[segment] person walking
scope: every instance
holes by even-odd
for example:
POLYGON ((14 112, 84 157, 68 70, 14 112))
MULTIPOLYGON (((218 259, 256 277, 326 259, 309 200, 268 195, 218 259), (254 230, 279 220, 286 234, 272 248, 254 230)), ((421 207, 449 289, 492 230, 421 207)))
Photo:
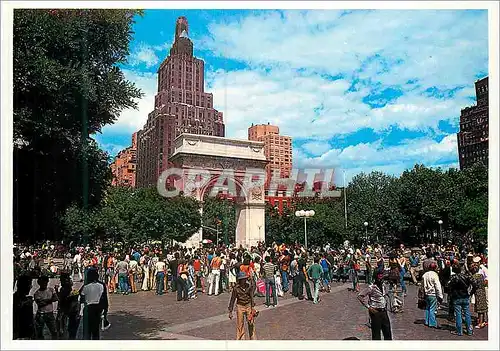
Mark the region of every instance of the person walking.
POLYGON ((114 261, 116 260, 113 254, 111 252, 107 258, 106 278, 107 284, 107 288, 109 293, 114 293, 116 289, 117 290, 115 282, 115 278, 116 274, 115 269, 116 262, 114 261))
POLYGON ((188 301, 189 298, 188 293, 188 277, 187 266, 184 259, 180 259, 179 261, 177 275, 177 301, 188 301))
POLYGON ((298 269, 298 293, 297 295, 299 300, 304 300, 303 290, 305 285, 306 290, 307 300, 312 301, 313 301, 313 299, 309 282, 309 279, 307 275, 306 266, 306 262, 307 254, 303 253, 301 258, 299 259, 297 263, 298 269))
POLYGON ((156 284, 156 295, 163 295, 164 291, 164 278, 166 274, 166 264, 163 260, 163 259, 158 258, 158 261, 157 261, 155 266, 156 276, 155 280, 156 284))
POLYGON ((324 253, 320 261, 320 264, 322 268, 323 274, 322 278, 323 280, 324 287, 327 292, 330 292, 330 270, 331 264, 328 260, 326 256, 326 253, 324 253))
MULTIPOLYGON (((196 257, 193 263, 193 267, 195 272, 195 287, 196 293, 198 290, 198 286, 201 286, 202 292, 204 295, 205 291, 205 285, 204 270, 205 268, 203 262, 200 258, 200 256, 196 256, 196 257)), ((234 283, 237 280, 235 279, 234 283)))
POLYGON ((73 259, 73 269, 76 270, 79 277, 80 282, 83 282, 82 265, 82 256, 80 252, 81 251, 77 251, 73 259))
POLYGON ((266 255, 265 260, 266 262, 262 268, 266 292, 266 307, 271 307, 269 306, 275 307, 277 304, 277 299, 276 282, 275 277, 276 267, 271 261, 271 257, 266 255), (273 302, 271 306, 270 302, 270 297, 272 294, 273 302))
POLYGON ((382 274, 374 273, 374 284, 369 285, 367 288, 358 293, 358 299, 368 310, 372 335, 372 340, 381 340, 381 331, 385 340, 392 340, 392 334, 390 320, 387 313, 387 301, 383 291, 382 274))
POLYGON ((311 278, 313 282, 314 292, 313 299, 313 303, 316 304, 320 301, 319 298, 319 292, 320 288, 321 280, 323 276, 323 268, 319 263, 320 260, 319 257, 315 257, 314 260, 314 264, 309 267, 307 271, 307 275, 311 278))
POLYGON ((251 284, 247 276, 244 272, 239 272, 237 277, 238 283, 232 291, 228 309, 229 311, 229 319, 233 319, 233 313, 235 302, 236 304, 237 321, 236 330, 236 340, 245 340, 245 330, 244 326, 246 318, 248 328, 249 340, 257 340, 255 325, 255 317, 258 315, 254 308, 255 304, 253 297, 255 289, 255 285, 251 284))
POLYGON ((116 268, 116 272, 118 275, 119 291, 124 295, 128 295, 129 293, 129 283, 128 285, 129 277, 129 265, 126 260, 126 259, 123 260, 117 263, 116 268))
POLYGON ((402 253, 398 259, 398 262, 400 266, 399 276, 400 280, 400 284, 402 292, 404 296, 407 296, 407 290, 404 277, 405 278, 407 262, 406 258, 405 258, 402 253))
POLYGON ((290 256, 288 250, 285 249, 282 254, 279 260, 280 268, 280 272, 282 281, 283 291, 284 293, 288 292, 289 288, 289 274, 290 256))
POLYGON ((479 271, 479 267, 477 264, 473 264, 470 269, 472 274, 472 283, 475 293, 474 292, 475 300, 474 309, 478 316, 477 324, 475 329, 480 329, 485 327, 489 324, 487 323, 488 303, 486 293, 486 282, 483 275, 479 271))
POLYGON ((417 278, 417 271, 420 261, 419 263, 419 258, 417 253, 413 250, 409 258, 410 268, 410 273, 413 285, 419 285, 417 278))
POLYGON ((58 335, 56 326, 56 322, 54 314, 54 307, 53 303, 58 301, 58 297, 54 288, 48 287, 49 279, 47 276, 41 276, 37 281, 39 288, 34 295, 34 300, 38 308, 35 319, 36 331, 36 339, 40 340, 44 340, 44 328, 46 325, 50 332, 52 340, 58 339, 58 335))
POLYGON ((177 283, 178 277, 177 272, 178 274, 179 257, 179 253, 175 251, 174 255, 174 259, 169 261, 168 265, 172 276, 171 277, 171 291, 176 293, 177 289, 177 283))
POLYGON ((109 305, 108 302, 108 298, 105 284, 98 281, 99 276, 97 270, 93 269, 88 269, 87 276, 88 283, 82 287, 80 294, 80 314, 83 318, 83 336, 84 340, 100 340, 100 331, 101 319, 106 316, 109 305))
POLYGON ((291 280, 292 284, 292 293, 291 291, 292 296, 297 297, 298 297, 298 284, 299 286, 298 279, 299 272, 298 267, 298 261, 299 257, 298 256, 294 256, 294 258, 290 264, 290 272, 289 276, 291 280))
POLYGON ((431 328, 438 328, 436 317, 437 304, 442 303, 443 299, 443 295, 442 288, 437 272, 437 264, 434 262, 429 264, 428 269, 429 269, 423 276, 423 286, 425 294, 426 307, 425 312, 425 319, 424 324, 431 328))
POLYGON ((142 269, 143 274, 142 285, 141 290, 146 291, 150 290, 149 281, 150 281, 149 276, 150 276, 149 263, 150 259, 146 252, 140 259, 140 265, 142 269))
POLYGON ((222 261, 220 257, 220 253, 217 251, 212 259, 210 263, 211 271, 211 276, 209 289, 208 294, 210 297, 213 293, 217 296, 219 294, 220 274, 220 267, 222 263, 222 261))
POLYGON ((470 295, 475 293, 470 274, 462 273, 459 265, 455 265, 453 268, 453 274, 450 279, 448 286, 451 301, 454 307, 455 316, 456 330, 451 332, 453 335, 463 336, 462 317, 462 313, 465 317, 466 331, 467 335, 473 335, 473 330, 471 321, 470 302, 470 295))
POLYGON ((131 293, 137 293, 137 287, 139 274, 141 273, 140 269, 141 269, 138 263, 135 259, 136 256, 132 255, 131 254, 131 259, 129 263, 129 281, 130 289, 131 293))
POLYGON ((79 308, 79 290, 73 290, 73 282, 71 281, 69 273, 64 273, 60 275, 61 288, 56 290, 59 302, 58 305, 57 321, 59 337, 61 339, 75 340, 80 323, 79 308))

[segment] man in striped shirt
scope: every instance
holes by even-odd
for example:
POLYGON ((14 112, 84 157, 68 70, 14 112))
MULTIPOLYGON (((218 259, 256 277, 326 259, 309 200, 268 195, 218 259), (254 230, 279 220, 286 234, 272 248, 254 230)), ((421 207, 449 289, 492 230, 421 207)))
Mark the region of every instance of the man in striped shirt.
POLYGON ((270 307, 270 295, 272 292, 273 302, 272 307, 275 307, 277 304, 277 297, 275 277, 276 267, 271 261, 271 257, 266 255, 265 260, 266 262, 262 268, 264 275, 263 274, 265 284, 266 294, 266 307, 270 307))
POLYGON ((390 321, 387 313, 386 304, 386 299, 383 291, 382 278, 382 274, 375 273, 375 283, 369 286, 358 294, 359 301, 368 309, 371 322, 372 340, 381 340, 381 330, 385 340, 392 340, 392 335, 390 321))

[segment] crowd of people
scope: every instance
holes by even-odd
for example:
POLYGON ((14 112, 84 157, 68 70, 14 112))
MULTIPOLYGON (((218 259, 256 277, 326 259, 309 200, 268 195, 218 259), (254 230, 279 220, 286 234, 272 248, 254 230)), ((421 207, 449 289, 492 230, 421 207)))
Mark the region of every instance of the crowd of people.
POLYGON ((15 289, 14 309, 21 313, 15 313, 14 332, 17 338, 43 338, 43 330, 46 325, 53 339, 75 339, 82 315, 86 315, 84 326, 84 338, 99 339, 99 331, 111 326, 107 320, 108 294, 135 294, 141 291, 152 291, 156 294, 175 293, 178 301, 196 299, 200 293, 215 296, 230 292, 229 317, 237 304, 237 339, 244 339, 243 320, 247 320, 251 339, 255 339, 255 296, 265 297, 265 305, 269 308, 277 307, 280 298, 287 293, 298 299, 319 303, 321 294, 330 292, 332 281, 351 283, 349 290, 357 292, 360 300, 369 310, 373 338, 391 339, 388 312, 404 312, 404 298, 407 293, 406 281, 419 286, 419 307, 425 310, 425 324, 429 327, 437 327, 435 315, 438 305, 443 306, 445 292, 450 319, 456 319, 456 334, 462 335, 462 310, 465 316, 466 334, 473 333, 469 304, 473 303, 478 316, 476 328, 483 328, 487 322, 487 253, 476 254, 470 248, 444 247, 432 244, 408 249, 401 245, 395 249, 378 245, 355 248, 346 241, 342 247, 334 248, 329 245, 307 249, 299 244, 288 245, 274 243, 268 246, 262 243, 247 249, 222 245, 209 247, 189 248, 176 246, 167 248, 151 245, 134 246, 127 248, 76 247, 63 253, 62 266, 56 265, 48 250, 35 250, 28 248, 17 250, 14 259, 15 289), (59 276, 61 287, 49 288, 46 283, 49 276, 59 276), (39 288, 31 298, 32 277, 38 277, 39 288), (27 323, 34 302, 38 309, 33 323, 27 323), (73 289, 73 277, 84 283, 80 290, 73 289), (360 278, 368 285, 360 291, 360 278), (52 306, 58 300, 57 312, 52 306))

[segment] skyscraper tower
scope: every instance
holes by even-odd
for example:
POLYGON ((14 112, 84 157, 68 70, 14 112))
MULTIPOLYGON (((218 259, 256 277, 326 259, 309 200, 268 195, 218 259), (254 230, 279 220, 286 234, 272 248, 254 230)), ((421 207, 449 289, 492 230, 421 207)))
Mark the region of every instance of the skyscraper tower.
POLYGON ((137 174, 136 183, 138 187, 156 184, 158 177, 169 165, 168 158, 174 150, 173 140, 183 133, 199 134, 225 137, 225 129, 222 113, 213 108, 213 94, 204 92, 204 61, 193 56, 193 44, 189 37, 189 26, 186 17, 179 17, 176 22, 174 41, 168 56, 160 65, 158 69, 158 88, 156 96, 154 109, 148 116, 148 121, 138 133, 137 168, 137 174))
POLYGON ((488 166, 489 154, 489 114, 488 91, 488 76, 475 82, 476 98, 476 105, 462 109, 460 119, 460 130, 457 134, 458 144, 459 161, 460 169, 464 169, 470 167, 476 163, 480 162, 488 166))

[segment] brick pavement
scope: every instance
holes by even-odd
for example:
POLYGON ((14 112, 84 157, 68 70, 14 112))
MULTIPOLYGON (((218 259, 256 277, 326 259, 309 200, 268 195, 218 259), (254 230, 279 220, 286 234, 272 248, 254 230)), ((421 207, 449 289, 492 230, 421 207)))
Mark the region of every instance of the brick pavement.
MULTIPOLYGON (((208 296, 200 294, 198 299, 185 302, 177 302, 175 293, 168 293, 162 296, 157 296, 152 292, 141 292, 126 296, 115 294, 110 296, 110 304, 109 319, 113 326, 102 334, 102 339, 113 340, 139 339, 144 340, 198 340, 202 339, 221 340, 233 340, 235 336, 235 317, 232 321, 227 318, 228 292, 217 296, 208 296)), ((257 335, 260 340, 339 340, 353 336, 363 340, 371 339, 371 331, 365 324, 368 320, 367 312, 356 299, 356 293, 347 290, 352 284, 333 283, 332 292, 320 294, 322 301, 316 305, 309 301, 299 301, 288 294, 279 300, 279 307, 267 309, 263 306, 264 298, 256 298, 258 309, 262 311, 257 319, 257 335)), ((449 334, 455 327, 446 319, 446 311, 439 311, 438 320, 442 326, 441 330, 429 329, 423 325, 423 311, 416 309, 416 287, 409 286, 409 294, 406 298, 404 313, 390 315, 394 339, 401 340, 488 340, 488 329, 475 330, 474 337, 459 337, 449 334)))

